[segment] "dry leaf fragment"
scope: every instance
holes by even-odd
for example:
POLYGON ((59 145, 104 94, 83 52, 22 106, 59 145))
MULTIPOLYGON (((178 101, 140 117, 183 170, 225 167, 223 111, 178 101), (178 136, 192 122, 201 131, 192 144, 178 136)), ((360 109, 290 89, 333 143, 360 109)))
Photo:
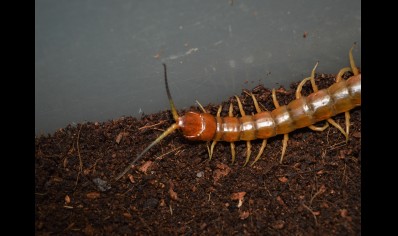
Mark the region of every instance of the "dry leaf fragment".
POLYGON ((171 187, 169 190, 169 194, 171 199, 177 201, 178 199, 177 194, 171 187))
POLYGON ((130 174, 128 174, 128 177, 131 183, 135 183, 134 178, 134 176, 130 174))
POLYGON ((361 132, 354 132, 352 135, 352 136, 357 138, 361 138, 361 132))
POLYGON ((95 234, 95 231, 93 226, 89 224, 85 225, 87 226, 81 231, 83 231, 85 235, 89 235, 90 236, 95 234))
POLYGON ((152 164, 154 162, 150 161, 148 161, 144 163, 139 169, 140 171, 146 174, 146 173, 148 169, 152 164))
POLYGON ((123 134, 121 133, 119 133, 116 138, 116 140, 115 140, 117 144, 119 144, 123 136, 123 134))
POLYGON ((237 200, 239 201, 237 206, 238 208, 242 206, 244 197, 246 194, 246 192, 236 192, 238 193, 234 193, 231 195, 231 199, 233 200, 237 200))
POLYGON ((243 199, 243 198, 246 194, 246 192, 235 192, 237 193, 233 193, 231 196, 231 200, 236 200, 243 199))

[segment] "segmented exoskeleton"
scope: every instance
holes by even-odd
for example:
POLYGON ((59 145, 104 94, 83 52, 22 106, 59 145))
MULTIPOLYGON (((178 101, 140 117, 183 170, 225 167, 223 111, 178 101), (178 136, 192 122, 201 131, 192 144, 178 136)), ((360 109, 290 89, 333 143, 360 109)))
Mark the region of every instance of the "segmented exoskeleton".
POLYGON ((190 140, 199 141, 212 141, 211 147, 208 146, 209 157, 212 157, 214 147, 218 141, 223 141, 230 142, 231 148, 232 161, 235 161, 235 147, 234 142, 239 141, 247 141, 247 152, 245 165, 249 162, 251 153, 251 140, 259 139, 263 140, 261 148, 252 165, 260 158, 266 146, 267 139, 280 134, 284 135, 282 151, 280 162, 282 162, 286 150, 288 138, 288 133, 300 128, 308 127, 316 131, 322 131, 328 127, 329 123, 339 129, 345 136, 348 141, 350 118, 349 110, 361 105, 361 74, 355 64, 352 54, 353 47, 349 52, 350 66, 340 70, 336 78, 336 82, 327 89, 318 90, 314 79, 317 63, 313 69, 310 77, 304 79, 298 86, 296 93, 296 99, 290 102, 288 105, 280 106, 276 98, 274 88, 272 91, 272 96, 274 104, 276 108, 272 111, 262 111, 254 95, 250 94, 253 100, 257 113, 253 115, 246 115, 242 107, 240 100, 236 95, 241 117, 234 117, 232 113, 232 104, 230 104, 228 117, 221 117, 221 105, 219 108, 216 116, 207 113, 203 107, 199 104, 203 113, 191 111, 182 116, 178 115, 168 87, 166 64, 163 64, 166 91, 170 104, 173 117, 176 123, 172 125, 146 148, 131 162, 127 168, 116 177, 116 180, 120 179, 130 168, 137 161, 152 147, 176 129, 181 129, 184 137, 190 140), (346 131, 331 118, 340 113, 345 113, 346 123, 346 131), (302 86, 308 81, 310 81, 314 92, 305 97, 301 95, 302 86), (345 80, 342 78, 343 74, 348 71, 352 71, 353 76, 345 80), (326 119, 326 124, 322 127, 313 126, 313 124, 326 119))

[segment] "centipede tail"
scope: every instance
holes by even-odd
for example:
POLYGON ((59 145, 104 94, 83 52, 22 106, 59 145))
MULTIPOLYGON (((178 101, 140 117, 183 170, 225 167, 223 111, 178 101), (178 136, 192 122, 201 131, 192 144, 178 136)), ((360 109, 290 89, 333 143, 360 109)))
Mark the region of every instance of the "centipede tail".
POLYGON ((212 145, 208 146, 209 157, 211 160, 216 143, 223 141, 230 143, 232 160, 233 163, 235 159, 235 142, 240 141, 246 141, 247 147, 245 165, 249 162, 251 154, 251 141, 257 139, 263 140, 260 150, 251 165, 259 160, 267 144, 267 139, 274 136, 283 134, 282 149, 280 161, 282 163, 287 147, 289 137, 289 133, 297 129, 308 127, 313 130, 318 131, 324 131, 330 124, 337 128, 348 140, 350 121, 349 111, 354 108, 361 105, 361 74, 355 64, 352 53, 353 46, 349 52, 350 67, 342 68, 337 75, 335 83, 326 89, 319 90, 315 82, 315 72, 318 62, 311 72, 311 76, 302 80, 296 91, 296 99, 285 105, 281 106, 277 100, 275 90, 272 91, 272 98, 274 103, 275 109, 271 111, 262 111, 254 95, 250 94, 254 103, 257 113, 253 115, 247 115, 243 109, 242 104, 238 97, 236 96, 241 117, 234 117, 231 103, 227 117, 221 117, 221 105, 219 108, 216 117, 210 114, 198 103, 203 113, 191 111, 182 116, 179 116, 176 109, 169 90, 167 76, 167 68, 163 63, 165 84, 167 94, 175 123, 173 124, 137 156, 114 180, 117 180, 127 173, 133 164, 140 160, 146 152, 175 130, 180 129, 184 137, 189 140, 196 141, 206 141, 212 145), (339 113, 345 113, 346 121, 346 128, 345 130, 331 118, 339 113), (309 81, 311 82, 311 86, 314 92, 306 96, 302 96, 301 92, 304 84, 309 81), (344 81, 342 75, 347 72, 351 72, 354 75, 344 81), (325 125, 317 128, 314 124, 321 121, 325 121, 325 125))

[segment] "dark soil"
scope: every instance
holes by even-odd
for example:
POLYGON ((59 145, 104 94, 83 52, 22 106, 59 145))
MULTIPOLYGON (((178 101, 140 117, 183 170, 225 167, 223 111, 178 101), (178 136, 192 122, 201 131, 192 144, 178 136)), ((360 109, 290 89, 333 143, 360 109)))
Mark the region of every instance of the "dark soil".
MULTIPOLYGON (((111 121, 69 125, 50 135, 35 137, 35 229, 37 235, 327 235, 361 235, 361 111, 360 107, 351 111, 351 123, 348 143, 336 128, 331 126, 321 133, 305 128, 289 133, 289 140, 283 164, 279 163, 282 145, 282 135, 268 139, 268 144, 260 160, 253 166, 242 167, 246 153, 246 142, 236 142, 236 162, 231 164, 230 143, 219 142, 210 161, 205 143, 187 141, 178 130, 155 146, 119 181, 113 182, 115 178, 135 156, 172 124, 173 120, 169 111, 144 116, 140 119, 125 117, 111 121)), ((258 85, 252 91, 262 106, 269 110, 274 109, 270 90, 258 85)), ((296 83, 287 91, 282 88, 277 90, 277 96, 281 105, 286 104, 294 99, 296 83)), ((243 91, 240 97, 247 115, 255 112, 252 99, 243 91)), ((319 75, 316 80, 320 89, 330 86, 334 81, 333 75, 319 75)), ((222 116, 227 116, 229 103, 234 103, 234 114, 239 115, 235 97, 224 101, 222 116)), ((252 141, 252 161, 261 147, 261 140, 252 141)), ((219 105, 209 105, 204 108, 215 116, 219 105)), ((333 118, 345 128, 344 113, 333 118)), ((307 82, 303 94, 313 92, 307 82)), ((180 110, 178 114, 184 114, 187 110, 180 110)), ((199 110, 196 106, 190 110, 199 110)), ((317 126, 325 124, 321 122, 317 126)))

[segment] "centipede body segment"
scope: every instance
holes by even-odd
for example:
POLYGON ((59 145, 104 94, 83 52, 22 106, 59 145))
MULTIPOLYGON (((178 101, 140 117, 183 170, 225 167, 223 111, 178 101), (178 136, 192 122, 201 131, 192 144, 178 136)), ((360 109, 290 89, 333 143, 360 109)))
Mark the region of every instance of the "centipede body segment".
POLYGON ((236 96, 241 117, 234 117, 232 111, 232 104, 230 105, 228 117, 221 117, 221 105, 216 116, 211 115, 199 104, 203 112, 197 112, 191 111, 182 116, 179 116, 176 109, 169 90, 167 78, 167 69, 165 64, 163 64, 166 91, 175 123, 170 127, 139 154, 116 178, 117 180, 127 173, 132 165, 140 159, 152 147, 176 129, 180 129, 184 137, 193 141, 203 141, 212 142, 208 147, 209 157, 212 158, 214 148, 219 141, 230 142, 232 161, 235 161, 235 147, 234 142, 239 141, 246 141, 247 147, 245 166, 249 161, 251 154, 251 145, 250 141, 257 139, 262 139, 263 141, 259 152, 252 163, 252 165, 259 160, 266 146, 268 138, 278 135, 283 134, 282 151, 280 162, 282 163, 287 146, 289 133, 297 129, 308 127, 315 131, 322 131, 327 128, 330 124, 338 128, 348 141, 349 127, 349 111, 354 108, 361 105, 361 74, 355 64, 352 54, 353 47, 349 52, 350 66, 340 70, 336 77, 336 83, 325 89, 319 90, 315 83, 315 70, 318 63, 314 67, 310 77, 304 79, 298 86, 296 93, 296 99, 286 105, 280 106, 276 97, 275 90, 272 91, 272 97, 275 109, 271 111, 262 111, 254 95, 250 94, 254 103, 257 113, 253 115, 246 115, 239 98, 236 96), (339 113, 345 113, 346 123, 346 128, 345 130, 331 118, 339 113), (302 86, 309 80, 314 92, 305 97, 301 95, 302 86), (353 75, 346 80, 342 79, 343 74, 350 71, 353 75), (312 124, 325 120, 325 125, 321 127, 317 127, 312 124))

